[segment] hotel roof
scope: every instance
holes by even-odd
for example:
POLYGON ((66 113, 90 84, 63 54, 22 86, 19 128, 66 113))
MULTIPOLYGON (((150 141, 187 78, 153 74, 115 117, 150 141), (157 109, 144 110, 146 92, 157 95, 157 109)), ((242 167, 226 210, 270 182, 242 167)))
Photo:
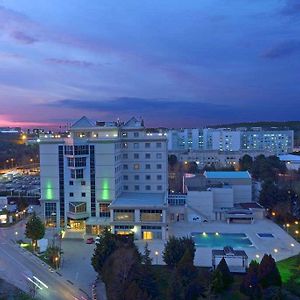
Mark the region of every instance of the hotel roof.
POLYGON ((205 170, 204 175, 207 179, 224 179, 222 178, 229 179, 251 179, 251 176, 248 171, 206 171, 205 170))
POLYGON ((155 209, 155 207, 160 207, 160 208, 166 204, 165 197, 165 193, 131 193, 127 192, 129 193, 123 193, 116 199, 111 203, 110 208, 125 208, 134 207, 151 208, 155 209))

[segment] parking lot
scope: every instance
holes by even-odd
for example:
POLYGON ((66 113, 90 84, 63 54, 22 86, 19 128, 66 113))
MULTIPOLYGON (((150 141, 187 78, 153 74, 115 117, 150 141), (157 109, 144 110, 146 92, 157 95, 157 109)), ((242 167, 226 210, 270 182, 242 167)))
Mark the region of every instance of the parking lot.
POLYGON ((13 195, 19 194, 24 195, 29 195, 27 194, 34 195, 40 195, 40 180, 39 175, 25 175, 17 174, 15 175, 10 177, 6 177, 3 175, 0 176, 0 191, 3 192, 7 192, 13 195))

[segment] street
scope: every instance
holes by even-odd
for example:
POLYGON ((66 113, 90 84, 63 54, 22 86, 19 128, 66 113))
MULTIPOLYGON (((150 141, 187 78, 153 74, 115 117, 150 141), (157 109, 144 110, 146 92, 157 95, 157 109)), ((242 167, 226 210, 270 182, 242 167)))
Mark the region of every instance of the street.
POLYGON ((24 220, 13 227, 0 229, 0 277, 13 284, 19 288, 29 293, 35 290, 37 299, 60 300, 65 300, 76 299, 80 300, 89 299, 86 293, 74 286, 71 281, 67 281, 60 273, 50 271, 48 266, 37 257, 25 250, 15 243, 16 236, 15 231, 20 235, 24 232, 25 222, 24 220))

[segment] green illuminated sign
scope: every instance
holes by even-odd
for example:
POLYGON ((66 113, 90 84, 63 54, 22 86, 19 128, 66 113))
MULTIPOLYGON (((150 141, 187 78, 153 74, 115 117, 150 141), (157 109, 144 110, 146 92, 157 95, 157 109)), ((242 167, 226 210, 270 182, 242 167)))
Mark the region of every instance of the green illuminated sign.
POLYGON ((53 200, 53 190, 52 185, 50 181, 47 181, 46 188, 46 200, 53 200))
POLYGON ((109 186, 108 179, 103 179, 102 184, 102 194, 101 196, 102 200, 109 200, 109 186))

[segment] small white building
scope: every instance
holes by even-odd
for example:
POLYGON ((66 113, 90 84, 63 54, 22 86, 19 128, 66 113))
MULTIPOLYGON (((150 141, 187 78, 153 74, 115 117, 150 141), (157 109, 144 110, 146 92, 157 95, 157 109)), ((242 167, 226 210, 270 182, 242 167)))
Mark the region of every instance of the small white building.
POLYGON ((298 171, 300 168, 300 155, 287 154, 285 155, 280 155, 278 156, 280 160, 281 161, 285 163, 288 170, 294 170, 298 171))

